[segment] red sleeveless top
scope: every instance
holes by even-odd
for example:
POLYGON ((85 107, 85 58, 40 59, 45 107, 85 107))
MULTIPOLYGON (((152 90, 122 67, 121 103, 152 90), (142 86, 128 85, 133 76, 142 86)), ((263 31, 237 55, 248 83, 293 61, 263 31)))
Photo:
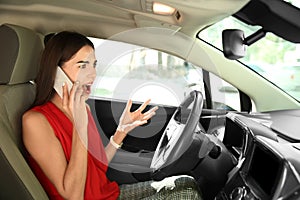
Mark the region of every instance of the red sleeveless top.
MULTIPOLYGON (((103 145, 91 112, 87 108, 88 116, 88 159, 86 183, 85 188, 84 199, 88 200, 97 200, 103 199, 108 200, 117 199, 119 195, 119 188, 116 182, 110 182, 106 176, 107 166, 107 159, 103 145)), ((56 136, 60 142, 64 151, 65 156, 68 162, 70 159, 72 143, 73 124, 66 116, 56 105, 51 102, 49 102, 43 105, 34 107, 32 110, 42 113, 45 116, 52 127, 56 136)), ((54 186, 46 176, 38 165, 33 158, 29 156, 29 164, 47 193, 50 199, 63 199, 59 194, 54 186)))

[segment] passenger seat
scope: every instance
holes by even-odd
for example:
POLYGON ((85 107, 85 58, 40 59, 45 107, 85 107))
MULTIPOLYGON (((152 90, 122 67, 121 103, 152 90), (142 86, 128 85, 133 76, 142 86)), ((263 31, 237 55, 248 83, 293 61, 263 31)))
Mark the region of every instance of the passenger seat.
POLYGON ((35 32, 26 28, 14 25, 6 24, 0 25, 0 113, 0 199, 23 199, 21 200, 34 199, 42 200, 48 198, 44 190, 26 162, 24 158, 26 154, 22 141, 22 130, 21 119, 23 114, 33 103, 35 96, 35 86, 32 81, 35 79, 38 69, 40 56, 43 49, 43 39, 35 32))

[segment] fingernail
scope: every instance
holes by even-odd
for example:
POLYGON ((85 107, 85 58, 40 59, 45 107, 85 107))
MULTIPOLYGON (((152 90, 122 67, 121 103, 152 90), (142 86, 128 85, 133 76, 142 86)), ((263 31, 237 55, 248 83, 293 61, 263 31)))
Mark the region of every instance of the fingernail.
POLYGON ((65 86, 65 82, 63 82, 62 84, 63 88, 65 86))
POLYGON ((75 83, 76 85, 80 85, 78 84, 81 82, 77 81, 75 83))

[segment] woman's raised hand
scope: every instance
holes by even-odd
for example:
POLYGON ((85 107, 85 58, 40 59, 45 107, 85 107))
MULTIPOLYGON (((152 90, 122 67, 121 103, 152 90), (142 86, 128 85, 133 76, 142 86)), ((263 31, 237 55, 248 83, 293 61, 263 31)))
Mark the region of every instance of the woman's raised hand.
POLYGON ((133 100, 129 99, 125 108, 120 118, 119 123, 118 130, 125 133, 126 134, 132 130, 136 127, 144 124, 153 116, 155 115, 155 111, 159 108, 156 106, 152 108, 148 111, 143 113, 144 110, 151 100, 149 99, 142 104, 138 109, 132 112, 131 111, 132 101, 133 100))

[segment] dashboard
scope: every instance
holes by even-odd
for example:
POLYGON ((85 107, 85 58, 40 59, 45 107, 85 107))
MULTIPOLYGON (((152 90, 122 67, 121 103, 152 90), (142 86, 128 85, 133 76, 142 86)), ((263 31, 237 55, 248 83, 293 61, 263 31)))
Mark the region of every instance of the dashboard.
POLYGON ((279 138, 277 133, 269 127, 271 123, 266 123, 266 120, 261 120, 257 118, 251 118, 233 113, 227 115, 226 119, 223 143, 232 154, 237 164, 233 170, 229 173, 228 181, 223 189, 216 198, 218 200, 257 200, 273 200, 277 199, 284 200, 300 199, 300 178, 299 174, 300 170, 300 162, 298 161, 300 157, 300 145, 296 143, 285 142, 279 138))

